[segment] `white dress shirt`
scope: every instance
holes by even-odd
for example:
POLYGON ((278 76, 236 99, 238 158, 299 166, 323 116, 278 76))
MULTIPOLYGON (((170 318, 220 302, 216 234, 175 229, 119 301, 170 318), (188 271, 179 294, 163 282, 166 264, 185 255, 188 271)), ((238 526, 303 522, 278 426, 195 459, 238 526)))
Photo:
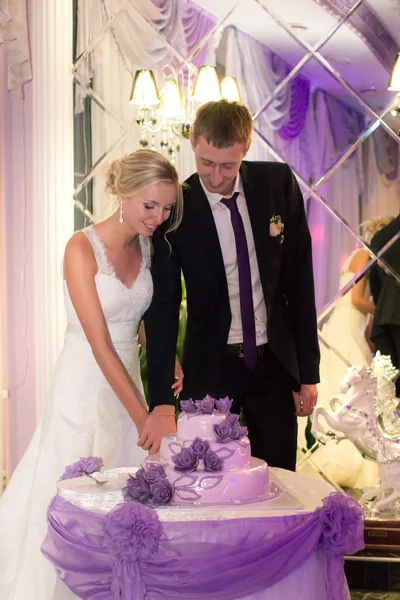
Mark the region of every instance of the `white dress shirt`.
MULTIPOLYGON (((231 213, 227 206, 222 203, 221 199, 225 197, 217 193, 212 193, 207 190, 200 177, 201 184, 211 207, 220 243, 226 273, 230 305, 232 317, 228 340, 228 344, 243 343, 242 325, 240 307, 238 266, 235 239, 231 219, 231 213)), ((267 312, 261 284, 253 234, 240 176, 238 173, 232 194, 238 191, 237 204, 244 226, 248 248, 251 272, 253 302, 255 315, 256 341, 257 346, 267 344, 267 312)))

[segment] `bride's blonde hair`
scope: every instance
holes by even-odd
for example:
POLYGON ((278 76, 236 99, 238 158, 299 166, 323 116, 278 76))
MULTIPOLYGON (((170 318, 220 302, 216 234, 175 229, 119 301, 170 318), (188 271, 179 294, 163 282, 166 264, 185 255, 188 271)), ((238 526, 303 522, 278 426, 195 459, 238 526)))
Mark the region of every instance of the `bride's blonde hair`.
POLYGON ((177 190, 176 201, 171 217, 171 221, 167 233, 169 233, 177 229, 181 222, 183 214, 183 199, 182 186, 179 180, 177 172, 174 166, 160 153, 156 151, 148 149, 140 149, 113 161, 109 167, 106 177, 106 190, 112 195, 131 195, 150 185, 155 185, 162 182, 174 184, 177 190))
POLYGON ((362 240, 369 245, 371 241, 375 234, 394 219, 394 217, 389 215, 382 217, 378 217, 368 220, 367 220, 360 224, 360 229, 362 240))

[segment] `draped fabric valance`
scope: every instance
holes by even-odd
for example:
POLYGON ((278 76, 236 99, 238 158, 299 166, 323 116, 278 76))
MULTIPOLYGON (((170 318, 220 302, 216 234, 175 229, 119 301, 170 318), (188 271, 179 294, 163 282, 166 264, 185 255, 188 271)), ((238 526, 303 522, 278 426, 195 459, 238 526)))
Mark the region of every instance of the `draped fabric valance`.
POLYGON ((363 509, 353 499, 340 493, 332 493, 323 500, 323 506, 310 513, 274 518, 247 518, 217 521, 160 521, 155 510, 135 502, 124 502, 105 515, 80 509, 58 496, 53 499, 48 510, 49 532, 42 546, 42 551, 55 567, 59 576, 74 593, 89 600, 115 599, 128 600, 143 600, 148 597, 157 600, 194 600, 204 598, 216 600, 235 600, 262 591, 280 581, 303 564, 313 552, 318 551, 325 576, 321 598, 343 600, 347 597, 343 566, 343 556, 364 548, 363 531, 363 509))
POLYGON ((31 81, 32 77, 31 60, 29 42, 26 4, 26 0, 0 0, 0 44, 4 49, 6 54, 8 69, 8 91, 19 96, 22 96, 22 88, 25 83, 31 81))

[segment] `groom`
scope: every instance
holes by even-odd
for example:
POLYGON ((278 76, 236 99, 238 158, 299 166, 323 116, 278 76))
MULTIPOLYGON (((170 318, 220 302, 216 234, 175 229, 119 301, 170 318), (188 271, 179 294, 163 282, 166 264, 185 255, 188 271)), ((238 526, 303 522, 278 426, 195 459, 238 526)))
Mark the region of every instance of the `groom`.
MULTIPOLYGON (((371 270, 370 277, 371 292, 376 306, 372 325, 371 338, 375 346, 376 351, 380 351, 384 355, 389 355, 395 368, 400 368, 400 282, 382 268, 376 264, 371 270)), ((394 236, 400 232, 400 212, 399 215, 378 232, 371 240, 371 247, 376 253, 384 247, 394 236)), ((400 275, 400 238, 381 256, 386 263, 400 275)), ((396 379, 396 395, 400 398, 400 378, 396 379)))
POLYGON ((186 181, 183 223, 166 241, 162 227, 153 235, 154 251, 152 266, 155 296, 145 317, 150 407, 160 413, 157 423, 160 428, 166 405, 175 403, 172 391, 181 291, 181 271, 185 281, 188 313, 183 359, 184 385, 181 398, 200 399, 208 394, 216 398, 228 396, 233 399, 232 412, 242 411, 248 428, 253 456, 266 460, 269 465, 294 470, 296 462, 297 432, 297 416, 311 415, 317 399, 316 384, 319 380, 319 359, 310 236, 301 193, 293 174, 286 164, 263 162, 242 162, 251 143, 252 119, 247 107, 223 100, 205 104, 198 110, 192 131, 191 142, 198 171, 186 181))

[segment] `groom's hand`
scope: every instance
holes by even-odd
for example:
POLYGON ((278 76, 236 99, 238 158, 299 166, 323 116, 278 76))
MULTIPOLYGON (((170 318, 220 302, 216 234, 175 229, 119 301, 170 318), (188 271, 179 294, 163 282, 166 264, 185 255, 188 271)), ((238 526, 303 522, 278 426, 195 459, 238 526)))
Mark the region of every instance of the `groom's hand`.
POLYGON ((178 359, 177 357, 175 362, 174 379, 174 385, 173 383, 172 388, 174 391, 174 396, 177 397, 182 390, 183 386, 183 382, 184 376, 182 368, 178 359))
POLYGON ((161 405, 163 406, 158 406, 151 412, 149 414, 142 432, 138 441, 138 446, 149 452, 150 455, 156 454, 159 450, 162 438, 166 435, 176 432, 176 425, 174 411, 173 413, 174 407, 170 405, 161 405))
POLYGON ((293 392, 293 396, 296 409, 296 416, 311 416, 317 402, 318 392, 316 384, 302 384, 300 392, 293 392))

